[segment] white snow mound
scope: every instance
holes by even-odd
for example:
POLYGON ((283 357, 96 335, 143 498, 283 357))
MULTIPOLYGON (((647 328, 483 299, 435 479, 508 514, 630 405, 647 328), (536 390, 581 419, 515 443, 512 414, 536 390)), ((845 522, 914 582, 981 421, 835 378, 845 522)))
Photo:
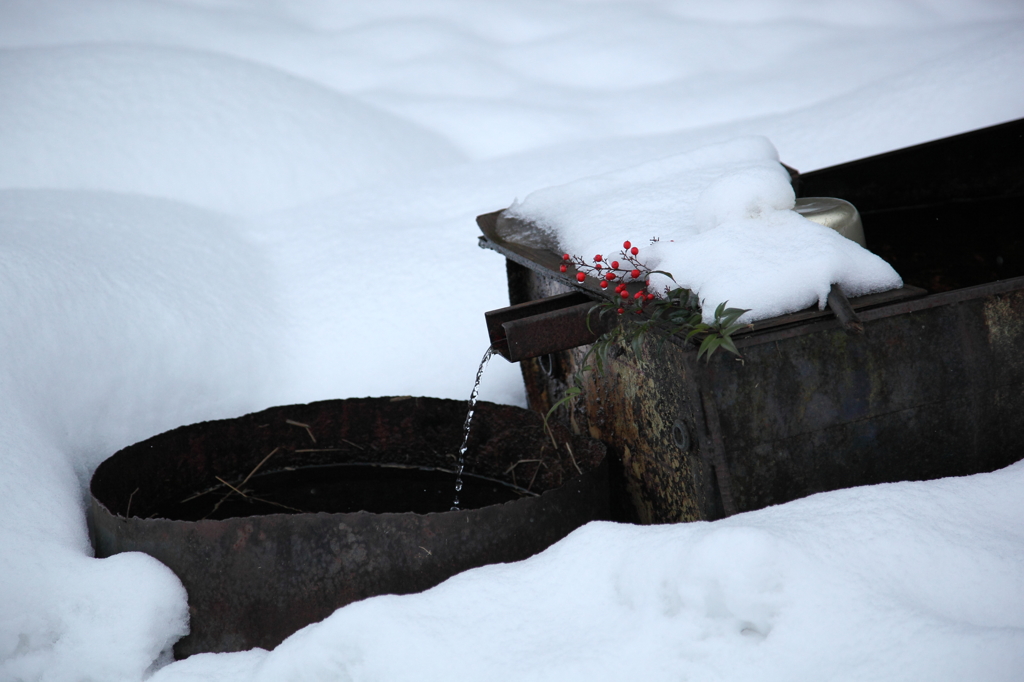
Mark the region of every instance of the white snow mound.
POLYGON ((508 214, 553 233, 564 251, 591 260, 595 254, 617 256, 625 239, 642 248, 639 257, 650 268, 672 273, 676 284, 663 275, 651 276, 651 291, 661 294, 666 286, 682 286, 695 292, 702 301, 705 321, 712 321, 715 308, 722 302, 751 311, 740 319, 751 321, 794 312, 815 304, 824 309, 831 284, 838 284, 849 297, 902 287, 901 277, 877 255, 794 212, 795 196, 788 175, 771 143, 763 137, 745 137, 629 168, 536 191, 510 207, 508 214))
POLYGON ((387 176, 402 175, 462 159, 454 147, 439 137, 395 116, 276 69, 222 55, 179 49, 119 45, 81 46, 0 50, 0 161, 0 187, 109 190, 165 197, 212 209, 244 213, 276 209, 344 191, 387 176))

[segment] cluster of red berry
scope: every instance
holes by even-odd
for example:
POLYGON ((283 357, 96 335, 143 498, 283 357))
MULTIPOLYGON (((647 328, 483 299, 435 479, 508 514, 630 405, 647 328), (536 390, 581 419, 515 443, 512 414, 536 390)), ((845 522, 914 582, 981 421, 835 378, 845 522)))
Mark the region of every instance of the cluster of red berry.
POLYGON ((606 290, 612 283, 616 283, 614 291, 622 300, 617 312, 622 315, 628 308, 632 308, 639 314, 644 306, 655 298, 654 294, 647 292, 650 271, 637 258, 640 250, 628 241, 624 241, 620 256, 625 263, 625 267, 617 260, 608 261, 600 254, 593 256, 593 264, 588 263, 578 256, 563 255, 563 261, 560 267, 561 272, 567 272, 569 264, 573 265, 577 271, 576 277, 579 282, 583 283, 588 275, 599 278, 599 286, 606 290), (630 294, 626 284, 643 280, 644 287, 630 294))

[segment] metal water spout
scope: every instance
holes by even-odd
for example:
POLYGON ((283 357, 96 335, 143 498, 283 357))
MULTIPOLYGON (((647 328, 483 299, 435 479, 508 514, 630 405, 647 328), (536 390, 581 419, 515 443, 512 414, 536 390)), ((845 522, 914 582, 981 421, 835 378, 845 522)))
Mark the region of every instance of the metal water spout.
POLYGON ((599 300, 581 292, 570 292, 491 311, 484 313, 491 343, 497 352, 511 362, 551 354, 594 343, 600 335, 611 329, 618 321, 606 315, 602 316, 595 308, 599 300))

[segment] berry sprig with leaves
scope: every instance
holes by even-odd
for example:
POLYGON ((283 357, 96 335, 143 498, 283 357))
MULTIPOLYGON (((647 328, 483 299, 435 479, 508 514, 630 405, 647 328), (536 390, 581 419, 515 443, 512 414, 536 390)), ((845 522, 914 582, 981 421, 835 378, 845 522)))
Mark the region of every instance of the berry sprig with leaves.
POLYGON ((595 255, 590 263, 581 257, 564 254, 560 269, 563 273, 567 272, 569 263, 577 270, 576 279, 582 284, 588 275, 597 278, 602 289, 607 289, 614 283, 615 302, 618 304, 617 311, 620 315, 632 310, 638 314, 642 313, 644 307, 656 299, 655 295, 646 290, 650 285, 649 277, 652 272, 638 259, 639 249, 627 240, 623 244, 618 260, 609 260, 600 254, 595 255), (643 281, 644 288, 630 293, 627 287, 627 283, 643 281))
MULTIPOLYGON (((594 307, 603 315, 613 309, 620 315, 631 311, 645 316, 642 321, 621 324, 601 337, 592 349, 598 356, 599 366, 603 365, 604 355, 612 342, 619 341, 633 348, 638 357, 641 341, 654 327, 658 327, 669 336, 684 333, 686 340, 698 344, 698 360, 704 356, 708 361, 717 349, 723 348, 739 357, 740 353, 731 338, 732 334, 748 325, 736 321, 748 310, 726 307, 725 301, 716 308, 713 323, 704 323, 699 299, 688 289, 678 286, 666 286, 661 297, 650 291, 650 275, 663 274, 675 284, 675 280, 671 273, 651 269, 639 259, 640 249, 627 240, 623 244, 618 257, 610 260, 601 254, 595 255, 591 261, 567 253, 562 256, 561 272, 567 273, 570 265, 575 268, 577 281, 583 284, 588 276, 597 278, 601 288, 606 290, 614 284, 613 295, 606 301, 594 307)), ((662 341, 667 337, 659 334, 662 341)))
POLYGON ((567 253, 563 255, 560 271, 567 274, 570 265, 575 268, 577 281, 582 284, 589 275, 598 278, 600 287, 606 290, 615 282, 614 295, 591 308, 591 313, 607 314, 612 310, 623 316, 629 310, 643 316, 639 321, 631 316, 623 318, 621 323, 599 337, 587 351, 563 397, 552 405, 544 418, 545 426, 556 409, 579 396, 583 389, 583 372, 594 368, 602 375, 610 349, 619 345, 631 348, 638 360, 642 362, 641 347, 645 337, 653 328, 659 328, 658 347, 669 337, 684 333, 687 341, 698 345, 697 361, 703 356, 708 362, 717 349, 723 348, 732 353, 742 362, 740 354, 731 337, 733 333, 748 325, 736 321, 748 310, 726 307, 726 301, 717 306, 712 324, 703 322, 700 301, 691 290, 678 286, 666 286, 662 297, 649 292, 651 274, 664 274, 677 285, 672 273, 649 269, 639 258, 639 248, 625 240, 618 259, 608 260, 601 254, 595 255, 591 262, 567 253), (587 363, 593 356, 596 367, 587 363), (630 293, 630 284, 635 290, 630 293))

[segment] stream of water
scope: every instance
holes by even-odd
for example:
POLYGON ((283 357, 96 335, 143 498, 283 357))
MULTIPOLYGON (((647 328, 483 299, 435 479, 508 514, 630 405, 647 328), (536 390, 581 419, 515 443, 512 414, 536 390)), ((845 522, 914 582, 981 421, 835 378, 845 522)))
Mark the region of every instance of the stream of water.
POLYGON ((489 360, 495 352, 493 346, 488 348, 483 357, 479 366, 475 381, 469 400, 468 412, 463 427, 463 440, 458 452, 457 471, 454 499, 451 510, 457 512, 460 508, 459 494, 463 487, 463 473, 465 466, 465 455, 468 448, 468 441, 479 392, 479 388, 484 371, 489 360))

